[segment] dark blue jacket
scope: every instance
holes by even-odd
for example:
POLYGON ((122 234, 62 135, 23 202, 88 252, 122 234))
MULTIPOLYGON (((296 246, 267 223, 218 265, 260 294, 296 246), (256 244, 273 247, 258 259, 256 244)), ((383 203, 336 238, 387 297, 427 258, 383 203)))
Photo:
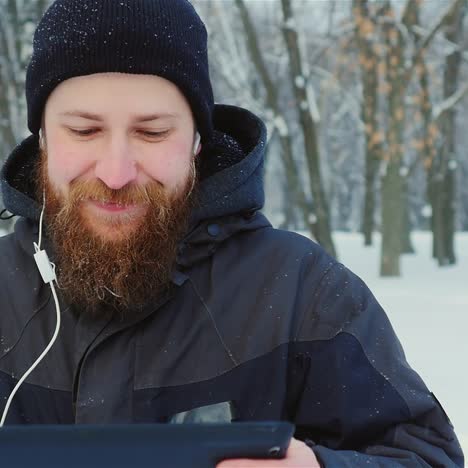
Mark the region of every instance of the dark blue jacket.
MULTIPOLYGON (((316 243, 295 234, 274 229, 258 210, 263 206, 262 165, 265 142, 265 127, 255 116, 239 108, 216 106, 217 143, 204 154, 200 206, 193 212, 190 233, 181 241, 170 290, 138 314, 130 314, 122 321, 104 311, 98 320, 82 313, 72 304, 62 303, 62 324, 58 340, 40 366, 29 377, 14 400, 6 423, 142 423, 205 419, 250 421, 267 420, 290 420, 297 426, 296 437, 307 441, 325 467, 463 467, 463 455, 450 422, 437 400, 407 363, 400 344, 382 308, 360 279, 324 252, 316 243), (227 401, 230 411, 208 411, 227 401)), ((8 395, 19 378, 48 344, 55 325, 55 310, 49 287, 43 284, 33 260, 33 242, 37 240, 38 205, 34 200, 34 181, 31 177, 38 141, 32 136, 15 150, 3 168, 2 183, 5 205, 20 217, 13 234, 0 239, 0 335, 0 403, 8 395)))

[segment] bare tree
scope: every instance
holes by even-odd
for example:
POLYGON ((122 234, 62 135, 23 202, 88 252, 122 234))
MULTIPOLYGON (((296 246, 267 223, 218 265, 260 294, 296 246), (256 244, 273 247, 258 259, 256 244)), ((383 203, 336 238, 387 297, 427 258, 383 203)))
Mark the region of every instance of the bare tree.
POLYGON ((24 134, 26 121, 25 114, 24 89, 25 72, 29 58, 32 45, 31 33, 33 28, 28 26, 36 24, 49 4, 50 0, 23 1, 19 0, 0 0, 0 100, 3 117, 0 123, 0 138, 4 147, 12 148, 24 134))
MULTIPOLYGON (((455 145, 456 129, 455 123, 456 113, 455 105, 468 90, 468 86, 458 89, 461 60, 461 48, 457 47, 446 57, 444 75, 444 100, 436 118, 432 123, 434 127, 438 126, 441 135, 443 135, 441 148, 434 154, 428 169, 428 194, 432 209, 433 249, 433 255, 441 266, 456 263, 456 259, 454 246, 455 218, 456 170, 458 166, 456 149, 455 145)), ((460 2, 447 22, 445 33, 445 38, 453 44, 460 44, 461 40, 463 20, 466 13, 467 5, 460 2)))
POLYGON ((385 38, 387 62, 386 69, 386 78, 388 85, 388 120, 386 132, 386 152, 384 156, 384 167, 381 192, 382 196, 382 240, 381 267, 380 271, 382 276, 398 276, 400 272, 400 256, 403 251, 403 237, 404 227, 408 169, 403 165, 404 133, 406 121, 405 108, 405 100, 407 89, 415 70, 436 34, 452 15, 454 11, 464 0, 453 0, 431 28, 415 45, 411 58, 408 60, 405 54, 407 45, 408 29, 414 26, 417 17, 415 13, 421 0, 408 0, 402 16, 402 21, 398 22, 392 5, 387 1, 384 8, 385 22, 383 29, 385 38))
POLYGON ((379 49, 381 48, 375 15, 371 13, 368 0, 353 0, 353 14, 355 21, 355 33, 359 51, 359 63, 361 71, 362 89, 362 96, 361 113, 365 131, 366 160, 365 167, 365 193, 362 229, 366 246, 372 245, 372 236, 374 228, 376 181, 379 166, 383 156, 383 136, 380 130, 378 119, 379 111, 378 87, 379 83, 378 68, 380 61, 379 49))
POLYGON ((317 236, 315 229, 316 225, 310 222, 311 204, 307 199, 307 195, 302 184, 298 166, 293 154, 293 147, 290 130, 281 110, 278 95, 278 84, 273 81, 262 52, 259 46, 259 38, 247 7, 244 0, 236 0, 236 4, 239 10, 241 19, 244 27, 248 49, 252 61, 254 65, 266 91, 265 105, 273 114, 273 121, 279 138, 281 149, 281 161, 282 161, 287 184, 286 191, 292 195, 292 200, 293 204, 289 204, 288 210, 292 211, 296 205, 301 213, 303 224, 308 227, 310 234, 315 237, 317 236))
POLYGON ((336 252, 331 234, 331 230, 328 203, 322 181, 319 149, 316 124, 312 115, 314 104, 311 100, 312 90, 305 74, 303 61, 300 50, 295 20, 290 0, 281 0, 284 22, 282 29, 286 44, 290 65, 290 77, 299 113, 299 119, 303 134, 307 167, 314 204, 316 220, 315 236, 318 241, 330 254, 335 256, 336 252))

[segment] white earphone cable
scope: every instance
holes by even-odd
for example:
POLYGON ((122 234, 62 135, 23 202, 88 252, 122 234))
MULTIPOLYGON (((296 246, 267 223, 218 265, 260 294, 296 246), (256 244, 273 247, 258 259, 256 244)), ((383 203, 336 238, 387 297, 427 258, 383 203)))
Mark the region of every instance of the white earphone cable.
POLYGON ((34 243, 36 253, 34 257, 44 282, 50 285, 56 308, 56 318, 57 318, 55 330, 52 338, 47 346, 41 354, 28 370, 24 374, 18 382, 10 394, 4 409, 0 423, 0 427, 3 427, 12 401, 16 393, 27 378, 34 370, 50 350, 55 342, 59 332, 61 323, 61 313, 58 299, 54 284, 56 280, 55 265, 51 264, 47 256, 46 252, 40 249, 42 240, 42 232, 43 218, 45 207, 45 193, 44 195, 44 205, 41 212, 39 224, 39 235, 38 244, 34 243))
POLYGON ((59 332, 60 328, 61 320, 59 303, 53 282, 51 282, 50 285, 54 299, 56 307, 56 312, 57 322, 53 337, 47 346, 42 353, 33 364, 25 373, 17 383, 10 395, 8 399, 5 407, 3 413, 0 423, 0 427, 3 427, 12 401, 15 395, 23 383, 47 354, 50 350, 55 342, 59 332))

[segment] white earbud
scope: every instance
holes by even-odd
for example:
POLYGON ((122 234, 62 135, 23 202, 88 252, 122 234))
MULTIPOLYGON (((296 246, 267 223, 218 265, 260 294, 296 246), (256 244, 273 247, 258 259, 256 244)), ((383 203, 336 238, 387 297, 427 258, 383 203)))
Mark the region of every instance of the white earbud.
POLYGON ((40 149, 42 149, 43 150, 45 145, 44 144, 44 138, 43 133, 41 128, 39 131, 39 145, 40 149))
POLYGON ((198 148, 200 144, 201 140, 201 137, 199 133, 197 132, 195 136, 195 141, 193 149, 193 152, 192 150, 194 157, 197 154, 198 148))

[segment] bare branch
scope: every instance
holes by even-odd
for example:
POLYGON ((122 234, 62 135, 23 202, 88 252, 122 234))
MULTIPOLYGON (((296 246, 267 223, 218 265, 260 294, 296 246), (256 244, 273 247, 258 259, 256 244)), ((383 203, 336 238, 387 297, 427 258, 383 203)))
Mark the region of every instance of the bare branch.
POLYGON ((451 4, 448 7, 438 20, 426 34, 418 45, 415 51, 411 60, 411 64, 406 71, 405 76, 406 83, 410 80, 415 67, 420 57, 424 52, 431 42, 439 30, 456 14, 459 9, 463 4, 464 0, 452 0, 451 4))
POLYGON ((438 124, 442 120, 446 113, 459 103, 468 93, 468 82, 466 85, 458 90, 451 96, 446 99, 438 105, 434 107, 433 112, 433 117, 434 121, 438 124))

